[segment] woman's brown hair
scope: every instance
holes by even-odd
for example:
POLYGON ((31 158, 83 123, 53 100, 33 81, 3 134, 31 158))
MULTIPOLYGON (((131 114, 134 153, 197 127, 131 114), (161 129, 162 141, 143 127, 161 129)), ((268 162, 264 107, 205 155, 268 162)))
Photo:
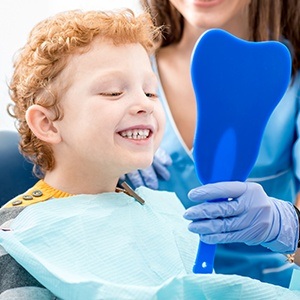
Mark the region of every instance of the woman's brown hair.
MULTIPOLYGON (((293 60, 293 76, 300 68, 300 0, 252 0, 249 6, 249 26, 251 30, 250 35, 250 40, 255 41, 277 40, 286 39, 291 45, 291 52, 293 60)), ((184 24, 183 17, 178 11, 170 2, 169 0, 140 0, 142 7, 151 14, 154 24, 158 26, 164 25, 163 32, 160 42, 160 47, 165 47, 171 44, 179 42, 182 36, 184 24)))

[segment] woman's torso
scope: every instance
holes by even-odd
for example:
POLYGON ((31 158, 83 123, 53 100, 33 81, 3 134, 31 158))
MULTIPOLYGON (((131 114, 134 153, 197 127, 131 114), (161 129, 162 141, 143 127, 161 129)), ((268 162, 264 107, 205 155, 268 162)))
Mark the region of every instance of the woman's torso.
MULTIPOLYGON (((297 138, 297 126, 299 131, 300 124, 297 125, 297 117, 299 118, 299 97, 300 75, 298 74, 293 85, 290 86, 285 95, 272 114, 267 125, 263 136, 259 153, 256 163, 250 175, 248 180, 259 182, 264 188, 269 195, 275 197, 289 201, 293 201, 295 197, 297 181, 300 177, 300 163, 296 156, 297 148, 295 147, 297 138)), ((173 161, 171 168, 170 166, 171 177, 169 181, 160 180, 159 188, 171 191, 175 191, 185 206, 188 207, 192 205, 187 196, 187 194, 191 189, 200 185, 195 172, 193 162, 192 151, 187 145, 186 140, 190 141, 188 137, 185 140, 181 133, 186 131, 182 127, 188 124, 192 123, 194 128, 194 116, 190 117, 186 112, 189 112, 191 94, 187 91, 188 98, 186 101, 186 107, 182 107, 181 115, 179 118, 173 115, 172 109, 176 104, 177 99, 175 97, 167 101, 165 92, 160 81, 159 88, 159 96, 165 110, 167 120, 165 134, 161 146, 165 150, 170 154, 173 161)), ((160 79, 156 59, 153 57, 153 66, 154 70, 160 79)), ((188 76, 184 72, 181 76, 188 76)), ((181 89, 185 89, 184 84, 181 89)), ((184 91, 180 95, 183 97, 184 91)))

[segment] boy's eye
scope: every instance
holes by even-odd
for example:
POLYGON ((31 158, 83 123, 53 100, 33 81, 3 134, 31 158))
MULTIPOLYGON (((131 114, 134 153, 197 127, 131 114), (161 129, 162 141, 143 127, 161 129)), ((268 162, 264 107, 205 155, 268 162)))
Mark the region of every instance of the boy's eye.
POLYGON ((145 93, 146 96, 150 98, 156 98, 159 96, 157 94, 153 93, 145 93))
POLYGON ((104 96, 112 97, 116 97, 122 95, 122 92, 105 92, 103 93, 99 93, 99 95, 104 96))

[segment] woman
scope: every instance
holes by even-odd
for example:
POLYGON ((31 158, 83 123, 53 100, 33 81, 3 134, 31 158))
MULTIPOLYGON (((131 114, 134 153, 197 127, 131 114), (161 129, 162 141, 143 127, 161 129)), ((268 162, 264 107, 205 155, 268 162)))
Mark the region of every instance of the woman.
MULTIPOLYGON (((160 80, 159 94, 167 115, 167 125, 165 135, 161 147, 169 153, 173 161, 170 171, 170 177, 169 181, 160 180, 158 189, 174 190, 187 208, 192 205, 187 196, 190 190, 200 185, 195 172, 191 153, 193 142, 196 118, 196 105, 190 75, 190 58, 195 43, 203 32, 211 28, 222 28, 240 38, 251 41, 280 40, 286 43, 291 50, 293 61, 293 68, 291 78, 291 84, 287 92, 273 113, 266 127, 257 161, 250 175, 249 181, 254 181, 261 184, 269 196, 293 202, 299 197, 300 161, 300 142, 299 138, 300 122, 300 115, 299 111, 300 103, 300 76, 298 72, 300 63, 300 34, 299 30, 300 14, 300 2, 295 0, 290 1, 270 0, 214 0, 210 1, 160 0, 141 0, 143 7, 150 11, 156 25, 164 25, 164 31, 163 38, 159 41, 160 46, 153 60, 153 66, 160 80)), ((242 244, 219 245, 215 262, 216 272, 245 275, 264 281, 288 287, 293 266, 286 263, 286 259, 282 255, 274 253, 260 246, 249 247, 242 244)))

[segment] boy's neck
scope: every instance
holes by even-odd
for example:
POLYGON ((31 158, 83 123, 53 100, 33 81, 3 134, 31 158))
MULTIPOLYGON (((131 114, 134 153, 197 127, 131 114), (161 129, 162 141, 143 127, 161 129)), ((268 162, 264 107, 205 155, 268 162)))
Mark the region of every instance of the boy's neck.
POLYGON ((44 181, 49 185, 56 189, 73 195, 82 194, 98 194, 106 192, 114 192, 119 179, 120 178, 110 178, 106 177, 106 178, 95 176, 75 176, 79 174, 75 174, 74 176, 59 176, 55 173, 50 172, 45 175, 44 181))

